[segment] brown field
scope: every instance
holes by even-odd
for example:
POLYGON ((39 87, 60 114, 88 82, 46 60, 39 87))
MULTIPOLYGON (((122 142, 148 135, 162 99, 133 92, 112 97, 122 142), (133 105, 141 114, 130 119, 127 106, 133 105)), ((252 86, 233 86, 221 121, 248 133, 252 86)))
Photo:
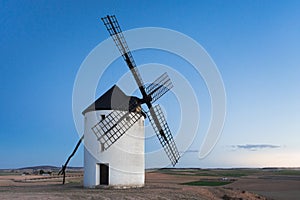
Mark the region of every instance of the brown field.
POLYGON ((153 199, 201 199, 205 200, 218 199, 230 199, 243 200, 260 199, 292 199, 299 199, 300 193, 300 171, 294 170, 286 170, 276 171, 256 169, 208 170, 188 169, 162 169, 164 170, 147 171, 146 176, 146 184, 144 188, 130 189, 86 189, 82 187, 82 172, 72 173, 67 179, 65 185, 61 185, 61 177, 53 175, 48 177, 37 175, 28 175, 24 176, 18 175, 9 175, 1 174, 0 179, 0 199, 81 199, 153 199), (192 186, 183 184, 199 180, 224 182, 229 181, 229 184, 221 186, 192 186))

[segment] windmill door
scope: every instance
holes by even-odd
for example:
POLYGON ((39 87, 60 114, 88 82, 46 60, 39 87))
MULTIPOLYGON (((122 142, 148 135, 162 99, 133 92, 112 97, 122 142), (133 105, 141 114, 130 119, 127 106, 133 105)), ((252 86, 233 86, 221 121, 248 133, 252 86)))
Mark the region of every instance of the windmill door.
POLYGON ((108 185, 109 179, 109 165, 107 164, 100 164, 100 185, 108 185))

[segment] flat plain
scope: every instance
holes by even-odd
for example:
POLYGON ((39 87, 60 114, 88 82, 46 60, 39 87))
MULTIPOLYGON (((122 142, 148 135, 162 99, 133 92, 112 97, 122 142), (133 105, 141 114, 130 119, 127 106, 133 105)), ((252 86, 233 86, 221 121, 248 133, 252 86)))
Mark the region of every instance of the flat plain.
POLYGON ((83 188, 82 183, 83 178, 81 170, 68 173, 65 186, 61 184, 62 178, 54 173, 50 175, 23 175, 16 173, 0 173, 0 198, 3 199, 103 199, 141 199, 199 199, 203 200, 222 199, 242 200, 261 199, 290 200, 299 199, 300 193, 300 170, 296 169, 162 169, 158 170, 147 170, 145 187, 141 188, 123 189, 103 188, 89 189, 83 188))

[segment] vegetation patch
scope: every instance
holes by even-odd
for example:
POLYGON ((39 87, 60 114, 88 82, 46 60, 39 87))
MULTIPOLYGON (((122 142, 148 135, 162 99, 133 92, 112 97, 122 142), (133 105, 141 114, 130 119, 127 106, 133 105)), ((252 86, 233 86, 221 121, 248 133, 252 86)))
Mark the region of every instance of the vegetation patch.
POLYGON ((273 173, 276 175, 287 175, 296 176, 300 176, 300 170, 279 170, 273 173))
POLYGON ((237 172, 233 173, 222 173, 218 174, 219 176, 230 177, 239 177, 246 176, 248 175, 244 173, 240 173, 237 172))
POLYGON ((239 177, 246 176, 257 173, 259 171, 255 170, 242 169, 238 170, 234 169, 214 170, 201 169, 179 170, 165 169, 161 169, 157 171, 165 174, 184 176, 203 176, 222 177, 239 177))
POLYGON ((183 185, 198 186, 221 186, 229 184, 233 182, 234 181, 195 181, 191 182, 183 183, 183 185))

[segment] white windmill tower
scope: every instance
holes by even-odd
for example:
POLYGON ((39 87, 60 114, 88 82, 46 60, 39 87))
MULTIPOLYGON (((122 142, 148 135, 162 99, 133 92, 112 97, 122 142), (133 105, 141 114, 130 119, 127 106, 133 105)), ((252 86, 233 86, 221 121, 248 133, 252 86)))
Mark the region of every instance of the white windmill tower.
POLYGON ((144 171, 145 167, 144 162, 144 120, 145 114, 141 113, 140 99, 128 96, 123 93, 118 86, 113 86, 104 94, 91 105, 83 111, 84 119, 84 175, 84 187, 106 186, 107 185, 120 188, 136 187, 140 187, 144 186, 144 171), (131 103, 131 110, 128 109, 131 103))
POLYGON ((147 116, 158 138, 173 166, 178 162, 180 156, 172 135, 164 116, 162 110, 159 105, 151 105, 173 87, 170 79, 166 73, 163 74, 152 83, 145 86, 123 35, 117 20, 114 16, 105 16, 102 20, 130 70, 137 84, 142 95, 142 99, 135 97, 125 95, 118 86, 114 86, 83 111, 84 119, 84 134, 77 144, 74 150, 59 173, 65 175, 65 170, 70 159, 75 153, 83 138, 85 143, 84 158, 84 187, 108 186, 126 188, 133 187, 140 187, 144 185, 144 120, 147 116), (145 103, 149 110, 146 113, 140 106, 145 103))

